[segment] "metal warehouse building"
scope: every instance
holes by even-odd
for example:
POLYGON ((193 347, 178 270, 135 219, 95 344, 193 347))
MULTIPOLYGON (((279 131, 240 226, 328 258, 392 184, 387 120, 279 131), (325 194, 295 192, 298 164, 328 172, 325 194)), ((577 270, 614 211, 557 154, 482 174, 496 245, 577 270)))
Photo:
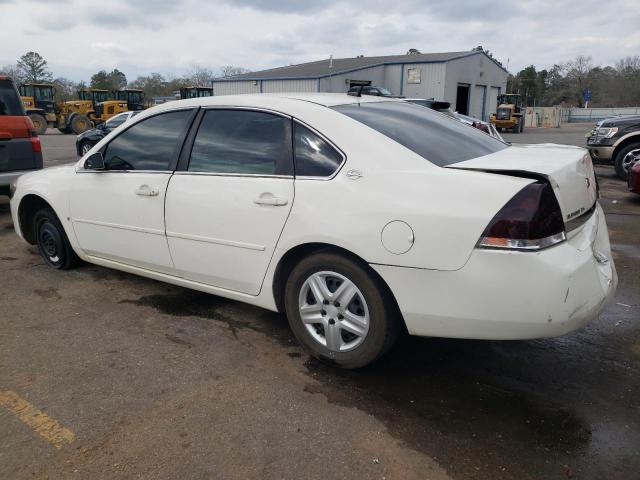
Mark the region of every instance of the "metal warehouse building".
POLYGON ((487 120, 490 114, 495 112, 498 94, 505 91, 508 71, 482 51, 436 53, 330 59, 282 67, 213 80, 214 95, 255 93, 298 92, 345 92, 353 85, 374 85, 384 87, 394 94, 412 98, 431 98, 448 101, 459 112, 487 120))

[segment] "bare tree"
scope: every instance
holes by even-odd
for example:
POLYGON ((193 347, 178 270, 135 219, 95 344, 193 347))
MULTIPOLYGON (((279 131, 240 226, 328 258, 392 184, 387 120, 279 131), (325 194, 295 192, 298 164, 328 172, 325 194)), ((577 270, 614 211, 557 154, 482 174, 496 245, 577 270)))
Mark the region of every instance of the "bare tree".
POLYGON ((240 67, 229 65, 221 67, 221 76, 224 77, 230 77, 250 72, 250 70, 240 67))
POLYGON ((198 65, 194 65, 187 75, 187 77, 192 86, 199 87, 207 87, 211 85, 211 81, 214 77, 213 71, 210 69, 203 66, 198 65))
POLYGON ((24 76, 21 71, 17 64, 11 64, 0 67, 0 74, 8 77, 12 79, 18 87, 24 80, 24 76))

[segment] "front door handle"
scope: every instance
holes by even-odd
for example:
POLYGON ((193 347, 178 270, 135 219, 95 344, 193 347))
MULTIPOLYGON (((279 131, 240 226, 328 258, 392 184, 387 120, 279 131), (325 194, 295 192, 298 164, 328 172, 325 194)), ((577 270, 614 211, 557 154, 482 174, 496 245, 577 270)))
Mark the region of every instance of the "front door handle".
POLYGON ((283 198, 276 197, 270 193, 262 193, 258 198, 254 199, 254 203, 258 205, 280 206, 284 206, 288 204, 288 200, 283 198))
POLYGON ((136 195, 143 196, 148 196, 150 197, 159 195, 159 191, 155 189, 150 188, 148 185, 141 185, 135 192, 136 195))

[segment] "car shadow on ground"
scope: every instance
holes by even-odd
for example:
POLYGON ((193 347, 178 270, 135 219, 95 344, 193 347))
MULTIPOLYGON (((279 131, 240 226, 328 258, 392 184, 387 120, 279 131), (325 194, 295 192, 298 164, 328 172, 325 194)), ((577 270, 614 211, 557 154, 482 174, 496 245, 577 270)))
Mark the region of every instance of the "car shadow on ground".
MULTIPOLYGON (((594 332, 588 329, 559 339, 528 341, 483 341, 405 337, 385 356, 369 367, 353 371, 340 370, 311 358, 297 345, 284 316, 203 293, 172 287, 170 293, 146 296, 122 302, 153 308, 168 315, 197 317, 223 323, 236 338, 241 330, 248 329, 262 333, 277 341, 310 379, 304 388, 308 393, 324 395, 330 403, 365 411, 382 421, 393 435, 407 445, 436 459, 449 471, 462 473, 470 464, 460 461, 460 455, 472 463, 482 459, 482 469, 489 468, 498 473, 506 468, 512 475, 525 448, 529 458, 539 458, 527 465, 535 471, 560 471, 564 474, 584 455, 592 439, 591 421, 576 403, 576 397, 588 393, 579 391, 595 387, 592 382, 566 381, 579 378, 599 347, 592 339, 594 332), (237 320, 233 312, 241 309, 248 321, 237 320)), ((100 268, 99 276, 112 274, 100 268)))

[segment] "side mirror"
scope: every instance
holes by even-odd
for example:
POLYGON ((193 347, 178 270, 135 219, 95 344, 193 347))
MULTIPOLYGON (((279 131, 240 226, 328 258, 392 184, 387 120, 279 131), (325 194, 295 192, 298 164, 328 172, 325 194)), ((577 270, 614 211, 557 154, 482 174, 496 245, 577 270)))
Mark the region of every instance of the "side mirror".
POLYGON ((103 156, 101 152, 96 152, 91 155, 85 160, 84 165, 84 169, 89 170, 105 170, 105 164, 103 156))
POLYGON ((98 124, 96 127, 97 129, 102 130, 106 130, 106 122, 105 122, 98 124))

